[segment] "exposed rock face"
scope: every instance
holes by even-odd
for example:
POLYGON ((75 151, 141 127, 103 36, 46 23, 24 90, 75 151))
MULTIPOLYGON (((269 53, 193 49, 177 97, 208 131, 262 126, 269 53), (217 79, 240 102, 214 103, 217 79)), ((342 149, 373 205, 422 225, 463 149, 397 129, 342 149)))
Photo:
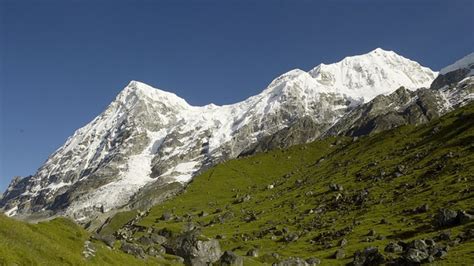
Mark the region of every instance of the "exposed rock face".
POLYGON ((185 259, 185 264, 190 265, 196 264, 198 261, 207 264, 215 262, 221 257, 221 251, 219 242, 215 239, 204 240, 200 238, 199 232, 195 231, 189 231, 180 236, 173 240, 166 243, 166 248, 171 251, 171 253, 181 257, 185 259))
MULTIPOLYGON (((123 90, 104 112, 69 138, 63 146, 53 153, 35 175, 13 181, 0 201, 0 207, 9 215, 27 217, 33 214, 51 215, 56 214, 69 216, 84 223, 102 213, 119 208, 146 208, 178 193, 193 176, 217 163, 239 156, 310 141, 322 136, 336 134, 357 135, 380 131, 408 123, 416 124, 425 122, 452 108, 469 100, 469 93, 473 88, 471 79, 464 79, 443 89, 427 89, 412 91, 421 87, 429 87, 436 73, 392 52, 377 49, 365 55, 350 57, 331 65, 322 64, 308 72, 296 69, 288 72, 275 79, 262 93, 237 104, 223 106, 209 105, 201 107, 190 106, 186 101, 171 93, 155 89, 145 84, 133 81, 123 90), (396 91, 401 86, 408 88, 396 91)), ((460 79, 457 73, 455 78, 446 78, 445 83, 460 79)))

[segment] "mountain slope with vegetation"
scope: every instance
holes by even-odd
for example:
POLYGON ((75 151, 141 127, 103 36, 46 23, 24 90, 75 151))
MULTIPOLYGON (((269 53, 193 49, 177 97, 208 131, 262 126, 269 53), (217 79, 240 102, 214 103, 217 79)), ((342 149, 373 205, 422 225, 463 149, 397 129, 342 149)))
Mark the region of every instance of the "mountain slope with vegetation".
POLYGON ((474 174, 474 104, 470 104, 427 124, 419 126, 404 126, 369 136, 356 138, 332 137, 324 140, 228 161, 210 169, 193 180, 182 194, 138 216, 130 215, 129 219, 115 218, 102 228, 102 235, 113 234, 124 243, 131 242, 146 250, 148 238, 158 235, 165 237, 167 242, 162 243, 168 253, 177 252, 170 243, 187 231, 197 232, 200 237, 218 239, 222 250, 229 250, 244 258, 245 264, 276 263, 291 257, 306 259, 317 258, 324 264, 343 264, 353 262, 353 254, 368 247, 377 247, 377 253, 387 261, 407 263, 417 259, 421 261, 439 260, 444 263, 459 263, 474 262, 474 224, 473 219, 474 193, 473 188, 474 174), (425 249, 425 254, 414 254, 410 247, 421 241, 435 245, 425 249))
POLYGON ((181 194, 145 212, 130 211, 118 214, 108 221, 95 233, 90 233, 68 220, 61 218, 36 224, 29 224, 13 220, 4 216, 0 216, 0 264, 134 264, 187 264, 200 265, 209 261, 224 265, 229 261, 251 265, 279 263, 283 265, 314 265, 319 261, 324 265, 344 264, 353 262, 356 251, 362 251, 356 261, 381 260, 406 263, 418 259, 424 262, 433 259, 442 263, 458 263, 474 262, 474 224, 473 219, 474 207, 474 104, 470 104, 421 126, 406 126, 364 137, 333 137, 307 144, 267 152, 227 161, 208 170, 194 179, 181 194), (415 246, 420 253, 414 253, 415 246))

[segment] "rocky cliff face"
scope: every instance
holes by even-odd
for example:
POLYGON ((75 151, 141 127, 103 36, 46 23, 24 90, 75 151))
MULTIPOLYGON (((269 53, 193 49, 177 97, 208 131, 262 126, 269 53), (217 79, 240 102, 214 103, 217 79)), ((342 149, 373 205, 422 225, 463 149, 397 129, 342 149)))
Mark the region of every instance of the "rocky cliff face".
POLYGON ((79 221, 85 221, 100 213, 129 206, 142 207, 156 202, 160 196, 149 192, 151 187, 164 187, 168 184, 186 184, 196 174, 210 166, 227 159, 259 151, 311 141, 325 134, 349 134, 353 135, 374 132, 406 123, 422 123, 453 107, 455 102, 468 101, 469 96, 462 84, 467 83, 472 85, 469 80, 456 81, 445 88, 416 90, 421 87, 430 87, 436 73, 393 52, 377 49, 367 54, 346 58, 337 63, 329 65, 322 64, 310 71, 293 70, 278 77, 261 93, 237 104, 223 106, 209 105, 201 107, 192 106, 176 95, 153 88, 140 82, 132 81, 117 97, 104 112, 87 125, 75 132, 46 162, 35 175, 13 181, 1 199, 0 205, 7 214, 20 217, 35 214, 51 215, 56 214, 69 216, 79 221), (391 109, 390 116, 381 117, 391 109))

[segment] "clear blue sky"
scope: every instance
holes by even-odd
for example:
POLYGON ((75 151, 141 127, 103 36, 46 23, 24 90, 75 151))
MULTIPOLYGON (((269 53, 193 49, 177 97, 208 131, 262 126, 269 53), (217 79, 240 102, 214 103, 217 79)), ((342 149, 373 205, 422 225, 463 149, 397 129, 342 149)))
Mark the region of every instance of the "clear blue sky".
POLYGON ((242 100, 259 92, 276 76, 293 68, 309 69, 322 62, 329 63, 339 60, 345 56, 367 52, 377 47, 393 50, 436 70, 473 51, 474 45, 473 23, 474 1, 314 1, 135 1, 65 1, 42 1, 0 0, 0 190, 4 189, 13 175, 31 175, 75 130, 87 123, 101 112, 130 80, 134 79, 174 92, 196 106, 209 103, 226 104, 242 100))

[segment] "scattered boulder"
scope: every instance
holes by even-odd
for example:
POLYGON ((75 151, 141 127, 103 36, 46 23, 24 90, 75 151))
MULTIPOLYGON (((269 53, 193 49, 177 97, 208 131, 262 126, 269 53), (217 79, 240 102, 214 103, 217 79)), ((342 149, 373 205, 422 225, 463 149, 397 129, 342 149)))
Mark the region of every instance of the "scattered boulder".
POLYGON ((435 247, 436 246, 436 242, 432 239, 426 239, 424 240, 427 246, 431 248, 431 247, 435 247))
POLYGON ((460 224, 464 224, 474 220, 474 215, 471 215, 462 210, 457 212, 457 218, 460 224))
POLYGON ((319 265, 321 264, 321 260, 317 258, 308 258, 307 260, 306 258, 306 263, 310 266, 314 266, 319 265))
POLYGON ((356 266, 375 265, 380 265, 384 263, 385 262, 385 258, 378 250, 378 248, 374 247, 366 247, 362 252, 360 251, 356 251, 354 255, 354 259, 352 263, 352 265, 356 266))
POLYGON ((243 258, 236 254, 231 251, 225 251, 219 260, 219 265, 224 266, 243 266, 243 258))
POLYGON ((410 248, 403 256, 403 257, 407 262, 412 263, 421 263, 427 259, 428 259, 429 255, 426 252, 418 250, 419 249, 410 248))
POLYGON ((457 222, 457 217, 458 213, 455 211, 448 209, 439 209, 434 218, 433 222, 435 226, 440 227, 446 227, 455 225, 457 222))
POLYGON ((164 237, 168 239, 174 237, 175 237, 175 232, 174 232, 171 230, 167 228, 163 228, 159 230, 158 229, 157 234, 164 237))
POLYGON ((186 232, 172 241, 166 242, 167 248, 171 250, 173 254, 184 258, 185 264, 190 265, 192 261, 196 258, 206 263, 213 263, 220 259, 221 253, 220 245, 217 239, 203 239, 200 235, 199 230, 192 231, 186 232))
POLYGON ((154 244, 154 242, 150 237, 146 236, 143 236, 138 239, 138 243, 144 246, 150 246, 154 244))
POLYGON ((289 242, 293 242, 297 241, 299 237, 298 234, 294 233, 290 233, 286 235, 285 235, 283 239, 285 243, 286 242, 289 243, 289 242))
POLYGON ((202 211, 198 214, 200 218, 201 217, 204 217, 208 216, 208 213, 204 211, 202 211))
POLYGON ((394 242, 390 243, 386 246, 384 250, 385 252, 394 253, 398 253, 403 251, 403 247, 396 243, 392 243, 394 242))
POLYGON ((84 243, 83 256, 87 259, 92 258, 90 257, 95 257, 96 249, 92 242, 90 241, 85 241, 84 243))
POLYGON ((464 224, 474 220, 474 215, 468 214, 466 211, 462 210, 456 211, 448 209, 439 209, 435 216, 434 215, 433 224, 437 227, 446 227, 455 226, 460 224, 464 224))
POLYGON ((156 233, 152 233, 150 236, 150 239, 156 244, 162 245, 162 244, 166 243, 167 239, 167 238, 163 236, 156 233))
POLYGON ((122 242, 121 246, 121 250, 126 253, 134 256, 138 258, 144 259, 146 256, 145 252, 142 247, 141 247, 138 245, 126 242, 122 242))
POLYGON ((334 254, 334 258, 337 259, 341 259, 345 258, 346 254, 345 256, 345 251, 342 249, 338 249, 334 254))
POLYGON ((154 257, 158 257, 162 254, 166 253, 166 249, 162 246, 158 245, 156 246, 150 246, 147 250, 147 254, 150 256, 154 257))
POLYGON ((343 186, 338 184, 333 183, 329 185, 329 188, 330 190, 335 192, 336 191, 343 191, 343 186))
POLYGON ((411 241, 408 248, 411 248, 422 251, 426 251, 428 249, 428 245, 426 244, 424 240, 418 239, 411 241))
POLYGON ((163 213, 160 219, 164 221, 169 221, 173 219, 173 215, 171 213, 167 212, 166 212, 164 213, 163 213))
POLYGON ((346 238, 344 238, 339 242, 339 246, 342 247, 346 246, 348 242, 346 238))
POLYGON ((444 241, 451 240, 451 232, 449 231, 444 231, 440 233, 436 238, 437 240, 444 241))
POLYGON ((247 194, 241 197, 238 197, 234 202, 234 204, 239 204, 245 202, 250 201, 252 197, 250 196, 252 195, 247 194))
POLYGON ((115 236, 111 235, 96 235, 95 237, 96 239, 101 241, 107 245, 108 247, 113 248, 116 240, 115 236))
POLYGON ((249 250, 246 254, 247 256, 254 257, 258 257, 259 255, 258 249, 253 248, 249 250))

